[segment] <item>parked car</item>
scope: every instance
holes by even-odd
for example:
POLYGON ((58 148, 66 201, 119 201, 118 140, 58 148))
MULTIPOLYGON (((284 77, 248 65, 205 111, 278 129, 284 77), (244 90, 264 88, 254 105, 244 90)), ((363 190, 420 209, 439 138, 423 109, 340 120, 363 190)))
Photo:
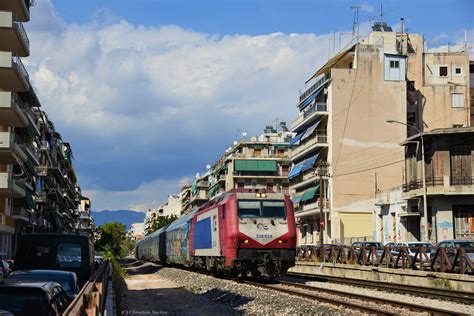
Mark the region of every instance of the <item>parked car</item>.
POLYGON ((16 316, 28 316, 32 315, 39 316, 45 316, 58 315, 64 312, 68 305, 66 295, 62 287, 57 282, 33 282, 11 281, 5 280, 4 284, 0 285, 0 310, 10 312, 16 316))
POLYGON ((359 255, 362 247, 364 247, 368 256, 371 247, 375 247, 376 249, 375 251, 378 256, 380 256, 382 255, 384 250, 383 251, 384 246, 382 243, 378 242, 355 242, 351 245, 353 246, 356 254, 358 257, 359 255))
POLYGON ((3 278, 6 278, 12 271, 12 270, 10 266, 7 261, 3 260, 0 260, 0 269, 1 269, 3 274, 3 278))
MULTIPOLYGON (((425 247, 425 250, 428 257, 430 257, 431 247, 433 247, 434 246, 430 243, 426 242, 398 242, 394 244, 395 245, 391 248, 391 252, 395 259, 396 259, 402 250, 404 246, 405 248, 406 246, 409 257, 413 260, 415 259, 415 256, 420 247, 425 247)), ((419 255, 416 259, 417 263, 419 260, 419 255)), ((423 260, 427 262, 426 258, 423 260)))
MULTIPOLYGON (((442 241, 438 243, 434 249, 432 249, 431 256, 433 257, 436 252, 436 248, 446 248, 446 253, 448 257, 448 260, 450 260, 451 264, 454 262, 455 256, 459 248, 465 248, 466 253, 474 264, 474 241, 468 240, 445 240, 447 241, 442 241)), ((439 256, 435 259, 435 263, 438 264, 440 263, 440 258, 439 256)))
POLYGON ((395 244, 394 242, 386 242, 382 245, 384 245, 384 247, 389 247, 387 248, 392 249, 395 244))
POLYGON ((6 259, 6 260, 12 270, 13 268, 14 260, 10 258, 11 259, 6 259))
POLYGON ((12 272, 8 278, 9 280, 26 281, 52 281, 60 284, 66 293, 69 302, 72 302, 80 290, 77 280, 77 276, 74 272, 55 270, 20 270, 12 272))

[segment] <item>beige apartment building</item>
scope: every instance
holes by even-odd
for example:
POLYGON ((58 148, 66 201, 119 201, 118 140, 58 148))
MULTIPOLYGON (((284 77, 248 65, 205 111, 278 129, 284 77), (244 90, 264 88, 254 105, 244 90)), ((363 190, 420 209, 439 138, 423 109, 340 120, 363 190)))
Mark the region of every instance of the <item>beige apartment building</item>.
POLYGON ((349 46, 332 58, 307 81, 308 88, 300 95, 298 103, 299 115, 292 125, 292 131, 297 134, 290 142, 293 166, 289 176, 299 230, 299 243, 317 244, 322 225, 324 241, 346 243, 357 238, 366 239, 375 239, 373 214, 375 193, 393 188, 403 183, 405 149, 399 144, 418 130, 402 125, 409 124, 424 132, 436 128, 470 126, 470 117, 468 73, 469 65, 468 55, 464 52, 432 53, 425 51, 423 39, 420 35, 395 32, 384 23, 376 23, 368 37, 349 46), (322 183, 315 173, 322 161, 329 166, 324 170, 323 218, 320 218, 319 190, 322 183), (395 120, 402 124, 387 124, 386 120, 395 120))
POLYGON ((261 136, 255 136, 235 142, 220 159, 203 174, 197 174, 193 183, 190 187, 186 186, 181 190, 182 208, 182 213, 187 213, 198 208, 203 205, 213 197, 223 192, 236 188, 265 188, 280 192, 289 193, 288 173, 290 169, 290 164, 288 142, 291 138, 292 134, 286 127, 285 123, 281 122, 279 130, 272 126, 267 126, 261 136))

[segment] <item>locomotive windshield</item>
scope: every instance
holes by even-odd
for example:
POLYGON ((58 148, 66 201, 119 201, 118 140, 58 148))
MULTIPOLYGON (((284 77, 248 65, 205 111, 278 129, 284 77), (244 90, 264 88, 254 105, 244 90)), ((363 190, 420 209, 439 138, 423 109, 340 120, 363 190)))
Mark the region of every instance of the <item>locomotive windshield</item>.
POLYGON ((286 218, 286 214, 285 203, 282 201, 263 201, 238 201, 238 216, 241 218, 269 217, 276 218, 286 218))

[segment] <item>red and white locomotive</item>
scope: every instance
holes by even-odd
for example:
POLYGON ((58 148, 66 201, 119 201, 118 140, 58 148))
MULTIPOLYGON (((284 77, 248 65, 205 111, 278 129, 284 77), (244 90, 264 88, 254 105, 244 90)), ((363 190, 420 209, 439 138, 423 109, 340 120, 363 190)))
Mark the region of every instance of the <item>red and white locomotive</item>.
POLYGON ((190 236, 190 247, 191 265, 195 267, 204 267, 210 270, 227 271, 234 275, 246 275, 250 273, 255 276, 263 275, 274 276, 285 274, 287 270, 295 264, 296 230, 292 203, 288 196, 268 190, 233 189, 203 206, 193 215, 190 236))
POLYGON ((183 265, 191 268, 207 270, 232 276, 277 276, 285 274, 287 270, 295 264, 296 232, 293 205, 288 196, 265 189, 233 189, 213 199, 192 213, 174 222, 167 227, 154 233, 137 243, 136 252, 137 259, 183 265))

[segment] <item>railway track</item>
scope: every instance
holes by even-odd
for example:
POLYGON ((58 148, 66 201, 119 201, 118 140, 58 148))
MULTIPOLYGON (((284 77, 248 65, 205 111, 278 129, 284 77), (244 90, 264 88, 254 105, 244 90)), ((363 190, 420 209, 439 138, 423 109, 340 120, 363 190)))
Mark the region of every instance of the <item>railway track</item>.
POLYGON ((292 278, 318 281, 327 281, 340 284, 357 286, 372 289, 380 290, 397 293, 406 294, 442 300, 446 300, 456 302, 474 305, 474 293, 444 289, 428 288, 406 285, 393 284, 379 281, 365 280, 328 276, 314 276, 305 274, 293 273, 287 273, 287 278, 283 279, 290 280, 292 278))
POLYGON ((303 284, 284 281, 279 281, 273 284, 251 281, 244 281, 244 284, 251 285, 305 298, 329 303, 347 307, 354 310, 358 310, 365 313, 381 315, 403 314, 408 311, 426 313, 432 315, 455 315, 456 313, 452 311, 433 307, 425 306, 409 302, 402 302, 385 298, 375 297, 369 295, 353 293, 334 289, 319 288, 303 284))

